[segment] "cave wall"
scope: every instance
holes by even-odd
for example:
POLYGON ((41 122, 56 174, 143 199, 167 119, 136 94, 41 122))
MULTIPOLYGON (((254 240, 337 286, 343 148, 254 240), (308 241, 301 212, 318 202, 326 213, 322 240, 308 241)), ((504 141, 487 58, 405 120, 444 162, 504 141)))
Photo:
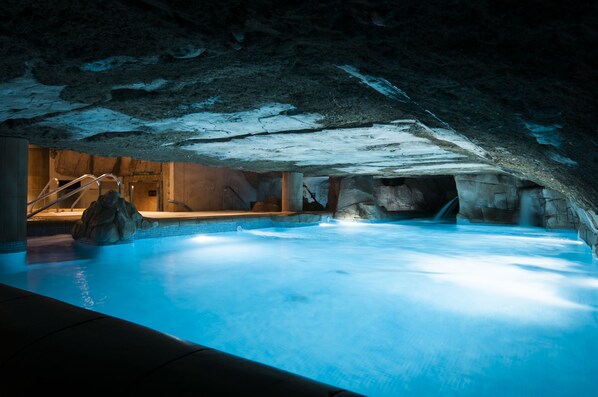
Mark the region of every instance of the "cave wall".
MULTIPOLYGON (((513 224, 522 224, 550 229, 576 229, 580 238, 590 246, 595 256, 598 256, 598 215, 593 211, 584 209, 571 199, 556 191, 504 174, 469 174, 454 176, 460 208, 457 220, 462 223, 513 224)), ((451 184, 441 179, 435 181, 431 178, 398 178, 391 182, 384 182, 371 176, 350 176, 352 177, 331 178, 329 185, 329 205, 332 210, 336 208, 335 217, 339 219, 364 219, 371 220, 392 218, 403 212, 421 211, 425 202, 448 201, 454 196, 455 190, 451 190, 451 184)))
POLYGON ((435 213, 441 209, 447 202, 456 197, 457 193, 454 178, 450 176, 448 177, 397 178, 378 178, 374 179, 374 195, 377 205, 383 207, 388 211, 396 212, 399 211, 411 211, 420 212, 428 214, 435 213))
POLYGON ((577 216, 566 197, 555 191, 537 185, 532 182, 501 174, 475 174, 454 176, 458 192, 460 209, 457 219, 461 222, 500 224, 518 224, 543 227, 551 229, 574 229, 578 221, 577 216))
POLYGON ((457 220, 462 222, 508 224, 519 224, 519 193, 522 189, 535 186, 510 176, 501 174, 475 174, 473 175, 459 175, 455 177, 459 200, 460 208, 457 220))
POLYGON ((312 205, 317 202, 325 209, 328 203, 329 193, 329 177, 304 177, 303 181, 305 186, 311 191, 315 197, 315 201, 306 189, 303 189, 304 205, 304 209, 306 211, 305 204, 312 205))
POLYGON ((338 195, 335 218, 340 219, 382 219, 386 218, 386 211, 376 203, 374 195, 374 181, 372 176, 354 176, 350 177, 345 177, 340 180, 340 187, 338 195))
POLYGON ((455 177, 460 203, 459 222, 510 224, 524 224, 552 229, 576 229, 580 238, 589 245, 595 256, 598 256, 598 216, 594 211, 584 209, 573 200, 556 191, 536 185, 528 181, 523 181, 512 176, 491 174, 479 174, 477 175, 461 175, 455 177), (532 212, 526 217, 522 216, 524 206, 532 212))
POLYGON ((577 216, 578 221, 576 227, 579 237, 591 247, 594 257, 598 258, 598 214, 591 210, 585 210, 572 200, 567 201, 577 216))
POLYGON ((375 178, 371 176, 353 176, 340 179, 340 186, 335 217, 342 219, 387 219, 395 217, 414 216, 427 216, 435 214, 446 203, 456 196, 456 190, 454 181, 452 177, 391 178, 375 178))

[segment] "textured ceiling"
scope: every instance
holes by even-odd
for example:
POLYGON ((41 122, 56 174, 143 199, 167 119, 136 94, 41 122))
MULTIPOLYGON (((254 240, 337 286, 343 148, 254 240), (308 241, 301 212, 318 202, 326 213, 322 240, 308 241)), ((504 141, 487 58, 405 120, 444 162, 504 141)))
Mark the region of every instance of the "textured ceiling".
POLYGON ((259 171, 296 170, 322 175, 355 173, 385 175, 451 174, 500 170, 538 182, 571 196, 586 207, 598 207, 597 57, 598 37, 596 2, 497 1, 209 1, 109 0, 92 2, 49 0, 44 2, 4 0, 0 5, 0 93, 0 134, 26 136, 32 143, 105 155, 123 155, 158 161, 187 161, 259 171))

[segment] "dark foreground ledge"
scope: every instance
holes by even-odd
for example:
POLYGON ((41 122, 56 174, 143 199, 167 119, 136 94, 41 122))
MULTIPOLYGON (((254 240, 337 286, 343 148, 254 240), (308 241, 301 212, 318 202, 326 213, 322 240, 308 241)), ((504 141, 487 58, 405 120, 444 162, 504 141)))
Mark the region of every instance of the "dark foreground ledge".
POLYGON ((30 396, 39 391, 49 394, 56 392, 62 395, 100 395, 237 396, 358 396, 353 393, 280 370, 172 337, 136 324, 88 310, 0 283, 0 375, 2 396, 30 396))

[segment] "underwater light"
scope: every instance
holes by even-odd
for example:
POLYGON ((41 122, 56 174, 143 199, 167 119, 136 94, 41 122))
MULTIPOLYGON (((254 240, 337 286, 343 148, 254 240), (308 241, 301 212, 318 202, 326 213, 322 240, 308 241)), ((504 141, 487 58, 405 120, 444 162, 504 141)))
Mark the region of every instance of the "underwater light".
POLYGON ((361 227, 366 226, 369 224, 355 220, 339 220, 337 223, 342 226, 351 227, 361 227))
POLYGON ((191 238, 190 240, 194 242, 201 243, 212 243, 222 241, 223 239, 222 237, 216 236, 205 235, 201 234, 203 235, 198 235, 191 238))
POLYGON ((318 224, 320 225, 318 226, 323 227, 332 227, 335 225, 331 223, 327 223, 323 222, 318 224))

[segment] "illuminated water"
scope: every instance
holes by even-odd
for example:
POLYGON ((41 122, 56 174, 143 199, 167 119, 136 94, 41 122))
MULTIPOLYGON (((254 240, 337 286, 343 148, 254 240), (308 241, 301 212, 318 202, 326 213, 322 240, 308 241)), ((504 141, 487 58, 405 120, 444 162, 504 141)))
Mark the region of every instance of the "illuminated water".
MULTIPOLYGON (((598 394, 598 263, 593 260, 587 246, 578 241, 574 233, 549 233, 539 229, 411 223, 389 224, 337 224, 289 229, 271 229, 141 241, 128 245, 100 248, 95 259, 81 259, 33 265, 2 266, 0 281, 135 322, 189 340, 371 396, 589 396, 598 394)), ((30 254, 29 262, 41 259, 30 254)))

